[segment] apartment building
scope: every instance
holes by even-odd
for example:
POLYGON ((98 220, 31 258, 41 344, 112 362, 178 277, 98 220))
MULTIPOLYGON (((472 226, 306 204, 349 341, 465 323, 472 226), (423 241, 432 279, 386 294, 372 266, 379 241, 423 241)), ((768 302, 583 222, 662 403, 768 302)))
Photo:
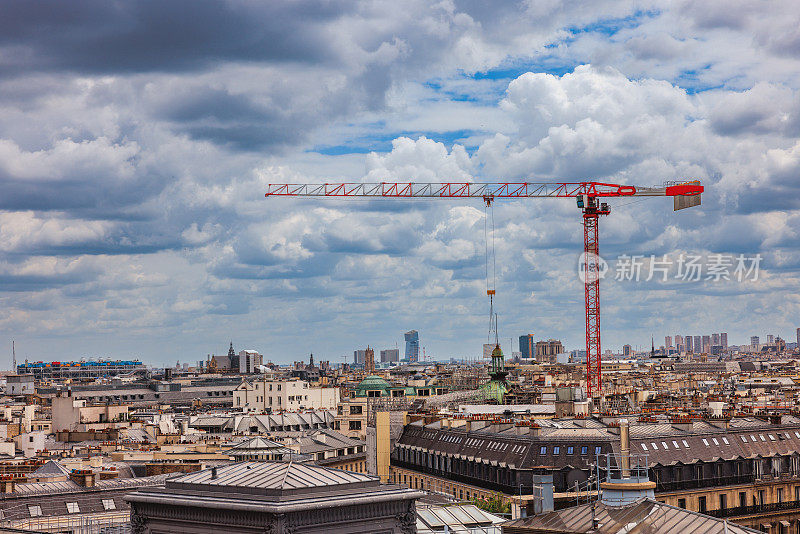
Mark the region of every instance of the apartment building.
POLYGON ((234 409, 239 409, 245 412, 267 412, 330 409, 335 409, 340 399, 339 388, 312 386, 306 381, 294 379, 288 380, 271 379, 265 376, 243 381, 234 391, 233 405, 234 409))
MULTIPOLYGON (((776 533, 800 532, 800 418, 789 415, 768 420, 752 417, 711 420, 678 420, 666 418, 645 422, 636 422, 630 426, 630 453, 647 456, 656 499, 663 503, 722 518, 747 526, 776 533)), ((405 426, 391 459, 392 481, 409 484, 412 488, 446 492, 460 499, 472 499, 494 493, 510 498, 515 495, 533 493, 533 471, 551 474, 555 491, 573 499, 576 485, 585 489, 586 483, 602 456, 621 453, 620 429, 614 422, 595 419, 567 419, 541 422, 542 426, 528 426, 506 421, 436 421, 426 425, 422 420, 405 426)))

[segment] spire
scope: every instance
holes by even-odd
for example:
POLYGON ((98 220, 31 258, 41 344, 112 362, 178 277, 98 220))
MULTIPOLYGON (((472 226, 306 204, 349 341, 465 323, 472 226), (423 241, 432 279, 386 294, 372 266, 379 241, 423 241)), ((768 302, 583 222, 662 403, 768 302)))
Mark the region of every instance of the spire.
POLYGON ((655 354, 654 345, 654 339, 652 335, 651 336, 651 358, 654 358, 655 354))
POLYGON ((236 354, 233 347, 232 341, 231 340, 228 353, 229 354, 227 355, 231 357, 236 355, 236 354))
POLYGON ((310 356, 309 363, 309 367, 314 367, 314 362, 313 353, 311 353, 310 356))

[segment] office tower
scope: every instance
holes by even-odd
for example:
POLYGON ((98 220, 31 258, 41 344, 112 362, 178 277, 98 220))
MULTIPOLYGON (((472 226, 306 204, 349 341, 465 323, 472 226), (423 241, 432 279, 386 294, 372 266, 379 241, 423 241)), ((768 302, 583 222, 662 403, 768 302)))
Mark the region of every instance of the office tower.
POLYGON ((417 330, 412 330, 405 333, 404 336, 406 344, 405 351, 405 359, 412 363, 414 362, 418 362, 419 358, 419 334, 417 330))
POLYGON ((766 337, 766 342, 767 344, 771 344, 775 342, 775 336, 771 334, 768 334, 766 337))
POLYGON ((366 354, 366 350, 355 350, 354 353, 354 364, 357 365, 363 365, 365 361, 366 354))
POLYGON ((753 346, 756 346, 760 344, 760 341, 759 336, 751 336, 750 340, 750 344, 753 346))
POLYGON ((365 373, 373 373, 375 369, 374 354, 374 350, 368 346, 365 352, 365 356, 364 365, 365 373))
POLYGON ((727 333, 721 333, 720 336, 720 344, 723 348, 723 350, 727 350, 728 346, 727 333))
POLYGON ((701 336, 695 336, 694 335, 693 340, 694 353, 701 353, 702 351, 702 345, 701 336))
POLYGON ((623 346, 623 356, 626 357, 630 357, 632 354, 632 349, 631 345, 627 344, 623 346))
POLYGON ((693 345, 692 340, 693 340, 692 336, 685 336, 685 338, 686 352, 689 353, 693 352, 693 345))
POLYGON ((722 344, 720 342, 720 334, 716 333, 714 334, 712 334, 712 340, 711 345, 713 346, 722 344))
POLYGON ((683 336, 679 335, 675 335, 675 345, 682 345, 684 344, 684 340, 683 336))
POLYGON ((708 354, 710 353, 711 341, 711 336, 705 335, 706 336, 702 336, 702 353, 708 354))
POLYGON ((387 349, 380 351, 380 360, 382 363, 393 362, 399 362, 399 349, 387 349))
POLYGON ((534 334, 527 334, 519 337, 519 348, 522 356, 521 357, 525 359, 530 359, 535 357, 535 348, 536 344, 534 340, 534 334))
POLYGON ((665 336, 665 348, 669 348, 672 347, 672 340, 671 336, 665 336))

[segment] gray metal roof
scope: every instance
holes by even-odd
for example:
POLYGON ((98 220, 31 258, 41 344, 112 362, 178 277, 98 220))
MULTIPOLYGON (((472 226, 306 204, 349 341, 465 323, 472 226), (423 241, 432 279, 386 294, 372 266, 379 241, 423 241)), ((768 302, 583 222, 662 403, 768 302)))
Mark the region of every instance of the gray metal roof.
POLYGON ((613 507, 602 504, 596 504, 595 515, 599 527, 594 531, 592 524, 592 504, 581 505, 557 511, 508 522, 503 525, 503 532, 514 534, 528 531, 562 533, 581 533, 596 532, 600 534, 608 533, 627 532, 631 534, 682 534, 688 532, 695 534, 746 534, 760 532, 724 520, 657 502, 647 499, 627 506, 613 507))
POLYGON ((272 490, 290 490, 380 482, 378 477, 320 466, 290 462, 242 462, 226 466, 208 469, 177 477, 167 482, 167 488, 188 485, 211 487, 229 487, 272 490))

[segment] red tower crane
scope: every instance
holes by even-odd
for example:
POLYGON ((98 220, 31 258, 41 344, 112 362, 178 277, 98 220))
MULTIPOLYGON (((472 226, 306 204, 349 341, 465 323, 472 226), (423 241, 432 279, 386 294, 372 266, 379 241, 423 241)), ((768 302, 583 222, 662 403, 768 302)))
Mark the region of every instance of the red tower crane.
POLYGON ((585 292, 586 332, 586 373, 588 396, 592 398, 602 395, 599 286, 600 274, 598 228, 599 217, 610 214, 610 207, 602 200, 608 197, 623 197, 672 196, 674 200, 674 211, 699 205, 704 188, 699 181, 668 183, 660 187, 644 187, 588 181, 590 182, 534 183, 397 183, 390 182, 370 183, 280 184, 269 184, 266 196, 289 197, 361 198, 372 197, 395 199, 434 198, 480 198, 489 203, 497 199, 542 198, 576 198, 578 208, 582 210, 584 234, 583 268, 585 292))

